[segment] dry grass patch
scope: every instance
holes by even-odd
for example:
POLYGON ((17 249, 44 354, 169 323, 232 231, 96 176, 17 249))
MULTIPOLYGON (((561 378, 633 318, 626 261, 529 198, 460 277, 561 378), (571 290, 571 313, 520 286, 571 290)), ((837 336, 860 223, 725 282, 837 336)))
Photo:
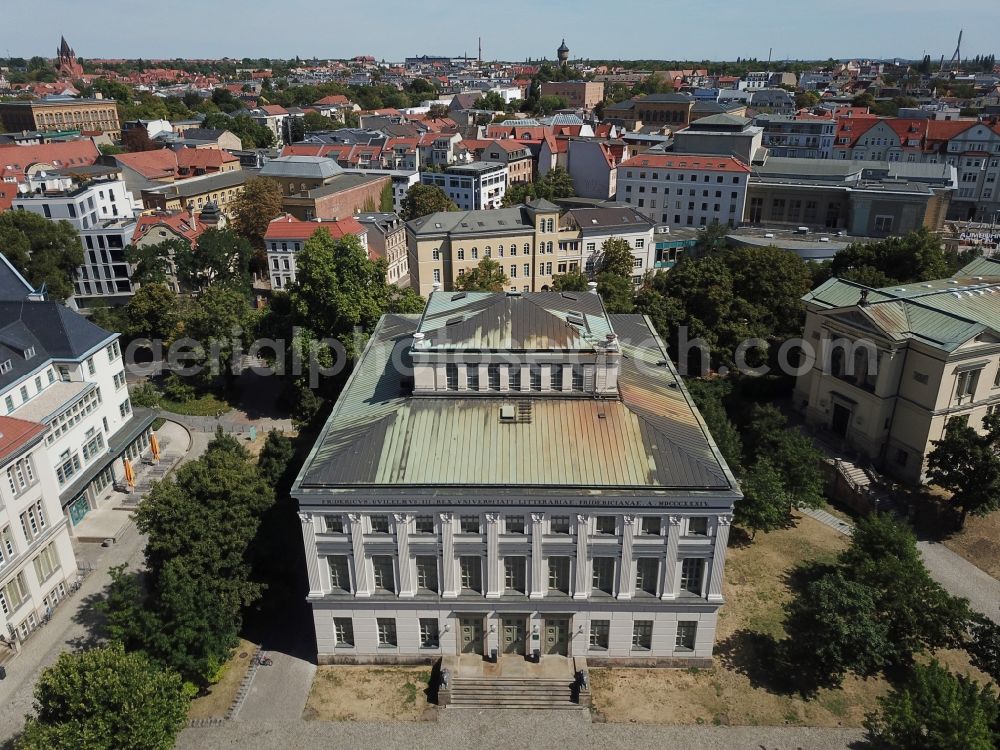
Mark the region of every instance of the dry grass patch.
POLYGON ((426 693, 431 674, 427 667, 324 666, 320 666, 314 679, 303 716, 307 720, 344 721, 413 721, 422 719, 429 706, 426 693))
POLYGON ((241 639, 228 662, 222 668, 219 680, 209 688, 207 694, 194 699, 189 707, 188 719, 213 718, 225 717, 248 670, 257 645, 245 639, 241 639))
POLYGON ((944 545, 993 577, 1000 578, 1000 512, 994 512, 984 517, 968 517, 964 529, 943 540, 944 545))
MULTIPOLYGON (((751 678, 717 658, 714 669, 694 670, 591 669, 594 706, 612 722, 690 724, 860 726, 865 712, 874 708, 876 698, 889 690, 884 680, 847 678, 841 690, 821 690, 816 698, 808 701, 795 696, 774 693, 753 684, 751 678)), ((799 517, 797 527, 759 535, 750 546, 730 548, 726 564, 725 594, 727 602, 720 612, 716 642, 724 647, 748 632, 783 638, 783 606, 792 595, 785 577, 798 564, 810 560, 831 561, 849 543, 846 537, 808 517, 799 517)))

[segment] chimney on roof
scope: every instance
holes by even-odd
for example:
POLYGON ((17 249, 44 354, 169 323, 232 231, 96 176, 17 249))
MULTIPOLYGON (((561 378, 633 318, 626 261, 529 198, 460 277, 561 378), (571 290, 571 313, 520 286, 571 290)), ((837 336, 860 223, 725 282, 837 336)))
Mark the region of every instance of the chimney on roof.
POLYGON ((187 205, 188 211, 188 220, 190 225, 193 230, 197 228, 197 220, 195 208, 193 201, 187 205))
POLYGON ((869 305, 868 299, 869 293, 869 289, 862 289, 859 301, 857 306, 864 307, 869 305))
POLYGON ((588 292, 595 294, 597 293, 597 289, 598 285, 596 281, 589 281, 587 287, 588 285, 588 292))
POLYGON ((432 285, 432 293, 441 291, 442 287, 441 282, 434 282, 432 285))

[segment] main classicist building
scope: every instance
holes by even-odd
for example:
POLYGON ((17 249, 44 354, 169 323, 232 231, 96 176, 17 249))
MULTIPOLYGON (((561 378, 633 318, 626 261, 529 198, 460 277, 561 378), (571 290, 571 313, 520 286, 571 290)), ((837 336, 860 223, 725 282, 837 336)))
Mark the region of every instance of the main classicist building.
POLYGON ((299 505, 320 663, 423 662, 460 653, 587 656, 589 664, 704 665, 712 655, 718 608, 723 604, 723 568, 737 485, 646 317, 608 314, 597 293, 458 293, 434 291, 420 316, 388 315, 381 320, 293 487, 299 505))

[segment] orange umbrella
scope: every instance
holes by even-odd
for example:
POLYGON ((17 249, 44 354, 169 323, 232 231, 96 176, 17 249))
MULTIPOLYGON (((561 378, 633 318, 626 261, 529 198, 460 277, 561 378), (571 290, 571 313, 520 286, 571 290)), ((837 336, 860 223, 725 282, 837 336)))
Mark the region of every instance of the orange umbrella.
POLYGON ((153 458, 158 461, 160 460, 160 448, 159 444, 158 439, 155 433, 151 435, 150 441, 150 445, 153 458))
POLYGON ((134 489, 135 485, 135 472, 128 458, 123 458, 124 473, 126 481, 130 489, 134 489))

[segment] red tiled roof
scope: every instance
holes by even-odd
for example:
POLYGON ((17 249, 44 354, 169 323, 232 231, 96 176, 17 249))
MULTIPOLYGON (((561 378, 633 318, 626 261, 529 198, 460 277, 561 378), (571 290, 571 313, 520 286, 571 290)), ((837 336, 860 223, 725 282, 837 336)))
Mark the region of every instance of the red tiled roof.
POLYGON ((267 114, 272 116, 283 115, 287 115, 288 111, 283 107, 279 105, 260 105, 259 108, 267 114))
POLYGON ((157 149, 157 150, 119 154, 115 157, 118 162, 132 169, 148 179, 160 179, 176 175, 178 166, 178 158, 171 149, 157 149))
POLYGON ((88 166, 94 164, 100 155, 100 151, 91 139, 82 139, 81 140, 49 143, 37 145, 13 145, 0 147, 0 175, 13 175, 17 177, 23 177, 27 169, 37 164, 49 164, 56 168, 64 168, 74 166, 88 166))
POLYGON ((271 221, 264 236, 265 241, 298 240, 305 240, 311 237, 319 229, 326 230, 332 238, 338 239, 348 234, 360 235, 365 234, 367 230, 356 219, 349 217, 337 220, 309 221, 302 221, 287 214, 271 221))
POLYGON ((11 209, 13 200, 17 195, 17 183, 0 182, 0 213, 11 209))
POLYGON ((313 103, 317 106, 328 105, 349 105, 351 102, 345 95, 330 95, 325 97, 313 103))
POLYGON ((44 432, 47 428, 45 425, 3 415, 0 419, 0 464, 37 436, 44 432))
POLYGON ((133 243, 146 235, 156 227, 165 226, 194 243, 206 228, 204 224, 197 222, 192 226, 188 212, 184 211, 178 211, 169 213, 163 212, 153 214, 143 215, 138 218, 133 237, 133 243))
POLYGON ((220 149, 209 148, 203 149, 185 148, 175 152, 179 169, 221 169, 224 165, 239 162, 238 157, 220 149))
POLYGON ((648 167, 666 169, 677 169, 701 171, 717 171, 750 173, 749 165, 734 157, 706 155, 676 154, 655 154, 643 153, 621 163, 619 167, 648 167))

